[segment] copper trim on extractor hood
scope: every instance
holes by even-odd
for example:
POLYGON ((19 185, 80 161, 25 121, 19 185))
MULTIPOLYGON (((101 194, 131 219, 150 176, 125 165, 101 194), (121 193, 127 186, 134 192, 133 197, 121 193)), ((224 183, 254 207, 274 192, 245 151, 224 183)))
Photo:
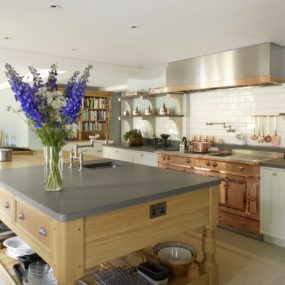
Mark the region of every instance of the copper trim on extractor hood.
POLYGON ((166 80, 166 88, 159 88, 151 90, 151 93, 162 93, 187 92, 223 88, 230 88, 246 86, 267 85, 281 84, 285 82, 285 47, 271 43, 263 43, 256 45, 232 50, 209 55, 192 58, 169 63, 167 67, 166 80))

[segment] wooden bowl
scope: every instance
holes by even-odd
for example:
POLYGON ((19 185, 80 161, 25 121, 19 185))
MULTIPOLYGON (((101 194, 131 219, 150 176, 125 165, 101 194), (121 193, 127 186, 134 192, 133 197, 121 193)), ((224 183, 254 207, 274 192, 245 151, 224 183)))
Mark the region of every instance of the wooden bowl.
POLYGON ((172 241, 161 243, 153 247, 153 253, 160 263, 168 268, 172 276, 182 276, 186 275, 190 266, 195 260, 197 256, 197 252, 195 248, 189 244, 180 242, 172 241))

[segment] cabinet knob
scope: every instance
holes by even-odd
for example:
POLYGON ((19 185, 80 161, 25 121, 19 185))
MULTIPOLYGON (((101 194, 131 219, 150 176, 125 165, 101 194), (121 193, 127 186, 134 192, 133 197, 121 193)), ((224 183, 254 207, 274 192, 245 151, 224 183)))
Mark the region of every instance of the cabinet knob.
POLYGON ((244 167, 240 166, 239 168, 240 172, 243 172, 245 170, 244 167))
POLYGON ((213 167, 217 167, 217 163, 215 162, 211 165, 213 165, 213 167))
POLYGON ((186 162, 189 163, 192 161, 189 159, 187 159, 186 162))
POLYGON ((167 158, 163 157, 163 161, 164 160, 167 158))
POLYGON ((145 155, 143 154, 139 155, 142 157, 145 155))
POLYGON ((25 220, 25 216, 23 212, 20 212, 18 216, 19 219, 21 220, 25 220))
POLYGON ((42 237, 46 237, 47 236, 47 232, 45 228, 44 227, 40 227, 38 231, 39 235, 44 236, 42 237))
POLYGON ((170 160, 170 157, 167 157, 167 160, 170 160))
POLYGON ((272 175, 275 176, 278 174, 275 172, 273 172, 272 175))
POLYGON ((211 164, 210 161, 207 161, 206 164, 208 166, 212 165, 211 164))
POLYGON ((9 201, 8 203, 7 200, 4 204, 4 208, 7 209, 11 208, 10 207, 9 201))

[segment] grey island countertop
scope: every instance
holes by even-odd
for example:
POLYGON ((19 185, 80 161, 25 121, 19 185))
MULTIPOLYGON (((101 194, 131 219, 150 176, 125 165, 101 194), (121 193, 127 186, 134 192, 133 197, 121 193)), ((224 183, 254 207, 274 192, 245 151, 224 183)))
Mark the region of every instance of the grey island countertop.
POLYGON ((84 168, 80 172, 77 168, 69 169, 66 164, 64 167, 64 189, 59 192, 46 192, 43 187, 43 175, 44 171, 42 166, 5 169, 0 170, 0 186, 57 220, 62 221, 66 221, 98 214, 134 205, 180 194, 221 184, 220 179, 211 177, 162 169, 154 167, 140 165, 123 162, 119 162, 120 166, 116 168, 110 168, 90 169, 84 168))

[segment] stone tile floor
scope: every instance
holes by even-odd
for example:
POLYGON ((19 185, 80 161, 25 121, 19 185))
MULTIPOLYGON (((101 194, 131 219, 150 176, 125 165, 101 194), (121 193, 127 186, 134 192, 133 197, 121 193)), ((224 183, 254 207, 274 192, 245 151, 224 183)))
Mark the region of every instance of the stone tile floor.
MULTIPOLYGON (((252 239, 218 228, 217 231, 217 248, 216 257, 219 267, 220 285, 285 285, 285 248, 276 246, 263 241, 259 241, 252 239)), ((201 232, 199 231, 190 234, 194 244, 198 250, 198 259, 201 260, 200 240, 201 232)))

